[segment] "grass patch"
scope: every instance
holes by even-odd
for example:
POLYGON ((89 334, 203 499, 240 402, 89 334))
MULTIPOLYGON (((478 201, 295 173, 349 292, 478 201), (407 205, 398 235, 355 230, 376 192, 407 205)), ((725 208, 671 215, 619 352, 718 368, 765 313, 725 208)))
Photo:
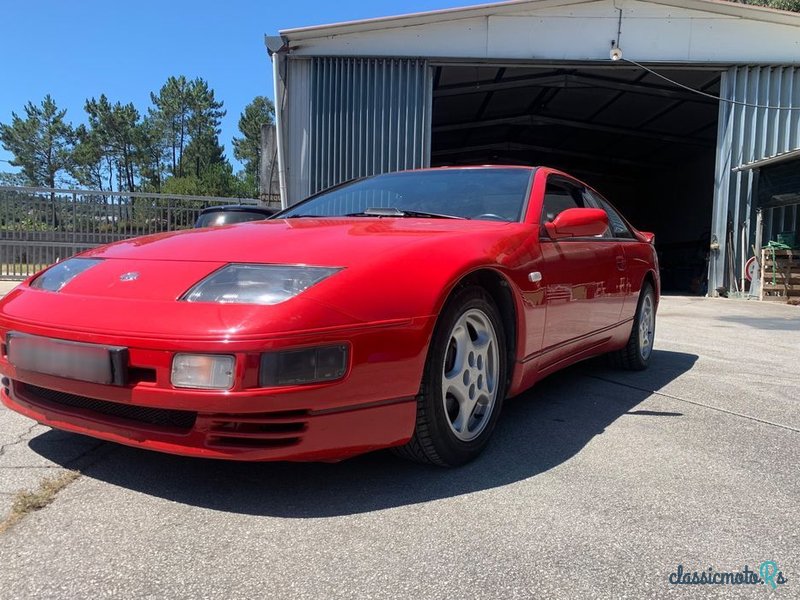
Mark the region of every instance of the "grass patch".
POLYGON ((13 499, 11 511, 7 517, 0 524, 0 533, 4 532, 24 518, 28 514, 44 508, 53 502, 57 494, 81 475, 78 471, 69 470, 57 476, 44 478, 35 490, 20 490, 13 499))

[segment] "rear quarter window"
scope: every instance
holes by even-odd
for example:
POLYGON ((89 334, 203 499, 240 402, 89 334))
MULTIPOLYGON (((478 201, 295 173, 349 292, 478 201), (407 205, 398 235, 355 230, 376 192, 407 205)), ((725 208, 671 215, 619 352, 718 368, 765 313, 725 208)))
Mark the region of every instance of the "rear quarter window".
POLYGON ((610 236, 614 238, 623 239, 635 239, 634 235, 618 211, 603 198, 591 190, 586 189, 585 193, 587 197, 587 204, 604 210, 608 216, 610 236))

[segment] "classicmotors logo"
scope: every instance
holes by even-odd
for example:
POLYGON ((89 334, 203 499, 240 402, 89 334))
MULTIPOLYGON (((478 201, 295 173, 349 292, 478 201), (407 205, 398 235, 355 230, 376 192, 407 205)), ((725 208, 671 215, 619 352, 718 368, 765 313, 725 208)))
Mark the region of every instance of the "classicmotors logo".
POLYGON ((669 574, 669 583, 676 585, 756 585, 760 584, 765 585, 774 590, 780 585, 785 585, 789 581, 780 570, 776 561, 769 560, 761 563, 757 570, 753 570, 747 565, 740 571, 718 571, 711 567, 701 571, 695 571, 685 570, 683 566, 679 564, 675 572, 669 574))

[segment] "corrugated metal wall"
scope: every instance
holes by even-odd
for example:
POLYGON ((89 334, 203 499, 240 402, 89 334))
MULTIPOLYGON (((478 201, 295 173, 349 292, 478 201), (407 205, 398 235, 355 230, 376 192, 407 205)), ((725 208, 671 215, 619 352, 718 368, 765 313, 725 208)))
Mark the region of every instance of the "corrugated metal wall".
MULTIPOLYGON (((732 221, 733 239, 732 250, 737 277, 742 254, 753 243, 756 204, 752 186, 757 175, 751 170, 732 172, 737 166, 800 147, 800 110, 782 110, 776 107, 800 107, 800 67, 755 67, 743 66, 730 68, 721 79, 722 98, 771 108, 760 108, 727 102, 720 103, 714 208, 712 232, 720 246, 719 252, 712 252, 709 268, 709 291, 730 285, 726 254, 729 244, 727 239, 728 221, 732 221), (743 226, 745 233, 744 247, 741 240, 743 226)), ((783 221, 783 209, 772 209, 765 212, 765 234, 776 225, 779 218, 783 221)))
POLYGON ((284 149, 286 160, 285 172, 286 188, 286 198, 281 199, 289 204, 295 203, 309 195, 309 147, 311 134, 310 101, 311 88, 310 83, 310 60, 284 59, 286 78, 278 96, 281 100, 285 136, 284 149))
POLYGON ((430 147, 429 141, 432 79, 426 61, 414 59, 322 58, 310 60, 310 93, 309 194, 355 177, 399 170, 423 167, 429 165, 430 147))

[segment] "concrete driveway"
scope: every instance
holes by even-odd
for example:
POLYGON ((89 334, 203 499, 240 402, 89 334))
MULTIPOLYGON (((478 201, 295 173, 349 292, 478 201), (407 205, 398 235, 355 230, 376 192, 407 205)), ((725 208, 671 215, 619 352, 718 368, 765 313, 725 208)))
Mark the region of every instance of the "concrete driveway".
POLYGON ((82 474, 59 492, 51 505, 27 515, 0 535, 0 598, 62 597, 79 598, 529 598, 766 597, 769 585, 672 586, 668 578, 680 565, 687 571, 754 571, 766 560, 774 560, 789 582, 775 589, 775 597, 800 597, 800 308, 720 299, 665 297, 660 308, 652 368, 642 373, 619 372, 595 360, 551 377, 521 397, 508 402, 493 443, 481 458, 463 468, 448 471, 408 464, 384 451, 338 464, 237 464, 180 458, 126 448, 40 427, 6 410, 0 411, 0 503, 8 515, 14 491, 23 486, 34 490, 42 478, 78 468, 82 474))

